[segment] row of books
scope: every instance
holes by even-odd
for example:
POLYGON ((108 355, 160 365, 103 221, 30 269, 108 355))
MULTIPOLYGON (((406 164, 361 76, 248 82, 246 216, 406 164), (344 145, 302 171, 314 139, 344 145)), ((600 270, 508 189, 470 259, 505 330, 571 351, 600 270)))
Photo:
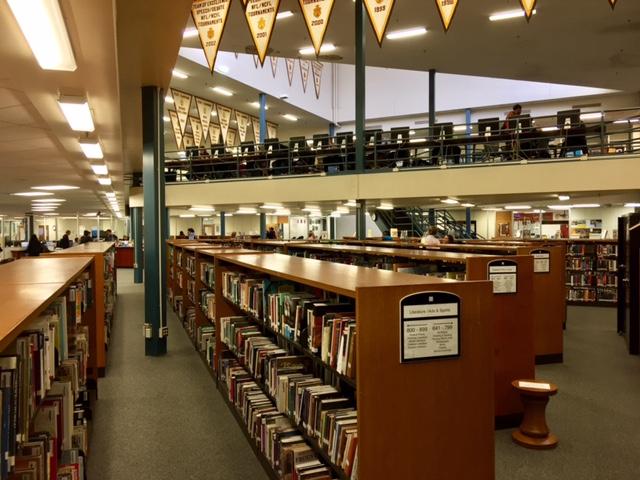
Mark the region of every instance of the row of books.
POLYGON ((196 314, 195 307, 188 307, 186 310, 185 315, 183 319, 183 324, 185 329, 191 338, 194 339, 197 326, 196 314))
POLYGON ((597 270, 611 272, 616 272, 617 270, 617 260, 615 259, 603 258, 598 258, 597 261, 597 270))
POLYGON ((196 294, 196 283, 194 279, 188 278, 186 283, 186 287, 187 295, 190 301, 194 304, 195 304, 196 294))
POLYGON ((204 262, 200 264, 200 279, 203 284, 212 290, 215 286, 215 273, 214 264, 204 262))
POLYGON ((115 308, 117 289, 117 280, 115 262, 115 249, 113 248, 104 254, 104 282, 105 314, 105 342, 108 347, 111 337, 112 326, 115 313, 115 308))
POLYGON ((594 257, 566 257, 566 268, 572 270, 594 270, 594 257))
POLYGON ((618 251, 617 245, 609 244, 602 244, 597 245, 597 255, 600 256, 613 256, 617 255, 617 251, 618 251))
POLYGON ((204 354, 208 365, 213 370, 214 368, 214 359, 216 347, 215 325, 204 325, 197 328, 197 332, 196 343, 198 350, 204 354))
POLYGON ((616 273, 606 272, 598 272, 597 279, 597 285, 600 287, 618 287, 618 277, 616 273))
POLYGON ((195 277, 195 273, 196 267, 195 269, 196 261, 195 257, 196 256, 187 254, 185 257, 185 270, 193 277, 195 277))
POLYGON ((209 290, 201 289, 200 292, 200 305, 203 312, 205 316, 208 320, 213 322, 215 318, 215 294, 209 290))
POLYGON ((595 287, 597 282, 597 277, 595 273, 590 271, 587 271, 583 273, 574 272, 572 273, 567 273, 566 277, 566 281, 567 285, 572 286, 591 287, 595 287))

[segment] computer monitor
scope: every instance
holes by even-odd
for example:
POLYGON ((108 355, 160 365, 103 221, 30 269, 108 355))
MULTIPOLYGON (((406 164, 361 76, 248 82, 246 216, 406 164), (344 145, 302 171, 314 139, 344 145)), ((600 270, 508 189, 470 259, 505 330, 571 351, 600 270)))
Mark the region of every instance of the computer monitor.
POLYGON ((500 128, 500 120, 497 116, 492 118, 480 119, 478 121, 478 135, 481 137, 485 137, 499 134, 500 128))
POLYGON ((330 138, 328 134, 317 134, 313 135, 313 145, 315 149, 321 149, 326 148, 328 147, 330 142, 330 138))
POLYGON ((244 141, 246 142, 241 142, 241 146, 240 144, 242 154, 246 154, 255 152, 255 146, 254 142, 250 141, 244 141))
POLYGON ((382 139, 382 129, 373 129, 365 131, 365 145, 372 146, 381 143, 382 139))
POLYGON ((557 114, 557 125, 560 130, 563 130, 578 127, 580 123, 580 116, 581 112, 580 109, 570 109, 572 110, 559 111, 557 114))
POLYGON ((432 138, 437 141, 442 140, 453 137, 453 122, 448 122, 446 123, 437 123, 432 126, 432 138))
POLYGON ((395 127, 390 129, 390 136, 391 142, 401 143, 405 141, 408 141, 409 137, 410 127, 395 127))
POLYGON ((513 117, 508 120, 508 129, 513 132, 517 132, 520 133, 528 131, 532 129, 532 123, 531 118, 529 114, 524 114, 526 115, 522 115, 515 117, 513 117))
POLYGON ((225 151, 225 145, 223 144, 213 144, 211 148, 211 152, 212 156, 216 157, 219 156, 224 155, 225 151))
POLYGON ((306 138, 303 136, 300 136, 296 137, 291 137, 290 140, 290 147, 292 151, 298 151, 305 150, 307 147, 306 138))
POLYGON ((347 132, 342 132, 338 133, 336 137, 336 141, 337 145, 341 147, 345 147, 352 146, 354 142, 353 141, 353 134, 352 130, 347 132))

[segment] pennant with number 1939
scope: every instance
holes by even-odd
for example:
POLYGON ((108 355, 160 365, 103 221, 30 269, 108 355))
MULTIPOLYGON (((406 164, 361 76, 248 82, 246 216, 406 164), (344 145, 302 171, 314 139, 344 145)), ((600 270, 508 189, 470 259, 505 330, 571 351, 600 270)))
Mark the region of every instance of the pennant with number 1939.
POLYGON ((209 70, 213 72, 221 38, 227 21, 231 0, 194 0, 192 4, 191 10, 193 21, 198 32, 199 38, 209 66, 209 70))
POLYGON ((375 33, 379 46, 382 46, 382 43, 395 2, 395 0, 363 0, 368 13, 369 18, 375 33))
POLYGON ((521 5, 524 11, 527 21, 529 21, 530 20, 532 16, 536 6, 537 0, 520 0, 521 5))
POLYGON ((299 3, 316 55, 320 55, 320 51, 330 18, 334 5, 334 0, 299 0, 299 3))
POLYGON ((459 0, 435 0, 440 16, 445 31, 446 33, 449 29, 458 7, 459 0))
POLYGON ((248 0, 245 9, 245 16, 260 62, 263 66, 268 51, 280 3, 280 0, 248 0))

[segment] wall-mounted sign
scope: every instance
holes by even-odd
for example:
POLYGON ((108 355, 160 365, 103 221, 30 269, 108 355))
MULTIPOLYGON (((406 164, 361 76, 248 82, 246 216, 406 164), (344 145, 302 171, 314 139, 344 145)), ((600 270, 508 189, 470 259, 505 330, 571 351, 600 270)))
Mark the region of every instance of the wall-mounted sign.
POLYGON ((286 58, 285 60, 289 85, 292 86, 294 71, 295 65, 295 61, 294 59, 286 58))
POLYGON ((236 111, 236 118, 240 140, 242 142, 246 141, 247 130, 250 120, 250 116, 244 113, 236 111))
POLYGON ((320 95, 321 83, 322 78, 323 64, 317 61, 312 61, 312 68, 316 98, 319 99, 320 95))
POLYGON ((375 33, 379 46, 382 46, 382 42, 395 4, 395 0, 364 0, 364 4, 367 10, 369 18, 375 33))
POLYGON ((276 17, 279 8, 280 0, 249 0, 246 2, 245 17, 253 39, 260 62, 263 66, 268 51, 271 38, 275 24, 276 17))
POLYGON ((211 121, 211 116, 213 109, 213 103, 207 100, 196 97, 195 100, 198 113, 203 132, 203 136, 202 141, 204 144, 209 134, 209 128, 211 121))
POLYGON ((270 62, 271 66, 272 74, 274 78, 276 77, 278 61, 278 57, 270 56, 270 62))
POLYGON ((222 135, 223 143, 226 141, 231 119, 232 111, 230 108, 217 104, 216 107, 217 107, 218 119, 220 126, 222 135))
POLYGON ((461 353, 460 325, 461 311, 460 297, 454 294, 445 292, 424 292, 408 295, 400 300, 400 362, 405 363, 430 359, 437 359, 459 357, 461 353))
POLYGON ((171 88, 170 91, 178 117, 182 134, 184 135, 189 115, 192 98, 192 95, 187 94, 178 90, 171 88))
POLYGON ((334 5, 334 0, 299 0, 299 3, 316 55, 320 55, 320 51, 334 5))
POLYGON ((182 149, 183 138, 182 137, 182 133, 179 122, 177 112, 169 110, 169 114, 176 144, 178 150, 182 149))
POLYGON ((259 118, 253 117, 251 117, 252 128, 254 137, 254 142, 257 144, 261 143, 260 142, 260 122, 259 118))
POLYGON ((216 145, 220 143, 220 136, 221 130, 220 125, 217 124, 211 123, 209 129, 209 135, 211 146, 216 145))
POLYGON ((231 0, 194 0, 192 4, 191 10, 193 21, 198 31, 200 41, 211 72, 213 73, 218 50, 228 16, 231 0))
POLYGON ((517 293, 517 262, 510 260, 496 260, 488 263, 488 280, 493 281, 493 294, 504 294, 517 293))
POLYGON ((199 118, 191 116, 189 118, 195 145, 198 147, 202 145, 203 137, 203 128, 199 118))
POLYGON ((306 89, 309 76, 310 65, 310 61, 309 60, 305 60, 299 59, 300 65, 301 75, 303 90, 306 94, 306 89))
POLYGON ((445 32, 447 32, 449 29, 458 7, 459 0, 435 0, 445 32))
POLYGON ((550 273, 550 257, 551 255, 549 250, 539 249, 537 250, 532 250, 531 254, 534 260, 534 273, 550 273))
POLYGON ((269 122, 267 122, 267 138, 271 139, 273 138, 277 138, 277 125, 269 122))
POLYGON ((530 20, 534 10, 536 6, 537 0, 520 0, 521 5, 525 13, 525 16, 528 22, 530 20))

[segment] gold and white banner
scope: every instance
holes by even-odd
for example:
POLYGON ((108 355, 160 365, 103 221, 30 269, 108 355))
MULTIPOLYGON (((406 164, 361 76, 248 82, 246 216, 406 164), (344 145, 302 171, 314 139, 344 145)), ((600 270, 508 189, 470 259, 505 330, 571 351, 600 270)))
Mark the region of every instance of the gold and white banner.
POLYGON ((294 59, 286 58, 285 60, 287 72, 288 77, 289 85, 292 86, 294 70, 295 66, 295 61, 294 59))
POLYGON ((212 146, 220 143, 220 136, 221 130, 220 125, 213 123, 211 123, 209 127, 209 133, 210 143, 212 146))
POLYGON ((309 60, 305 60, 299 59, 300 65, 301 75, 303 90, 303 92, 306 93, 306 89, 308 81, 309 75, 310 66, 310 62, 309 60))
POLYGON ((211 115, 213 110, 214 104, 207 100, 201 98, 195 97, 196 106, 202 128, 203 133, 202 144, 206 141, 209 133, 209 126, 211 122, 211 115))
POLYGON ((184 147, 185 149, 190 148, 195 146, 194 139, 192 135, 188 133, 183 136, 184 147))
POLYGON ((272 73, 274 78, 276 77, 278 61, 278 57, 269 56, 270 60, 270 61, 272 73))
POLYGON ((250 115, 240 112, 236 111, 236 118, 240 140, 242 142, 246 141, 247 128, 250 122, 250 115))
POLYGON ((245 16, 261 64, 263 65, 269 49, 269 45, 275 24, 276 18, 281 0, 248 0, 245 9, 245 16))
POLYGON ((618 0, 609 0, 609 2, 611 6, 612 9, 614 9, 616 5, 617 1, 618 0))
POLYGON ((171 88, 170 90, 171 96, 174 100, 174 104, 178 118, 180 124, 181 132, 184 135, 189 115, 192 98, 193 96, 175 89, 171 88))
POLYGON ((230 124, 232 112, 230 108, 217 104, 216 107, 217 107, 218 119, 220 126, 221 131, 223 140, 227 139, 227 135, 230 124))
POLYGON ((316 61, 312 61, 312 68, 316 98, 319 99, 320 95, 321 84, 323 65, 321 62, 316 61))
POLYGON ((267 138, 272 139, 277 138, 277 125, 269 122, 267 122, 267 138))
POLYGON ((316 55, 320 55, 320 51, 334 5, 334 0, 299 0, 299 3, 316 55))
POLYGON ((199 147, 202 145, 203 137, 203 128, 200 119, 197 117, 190 116, 189 118, 192 131, 193 138, 194 140, 195 146, 199 147))
POLYGON ((241 0, 241 2, 243 6, 243 8, 246 8, 247 2, 249 0, 241 0))
POLYGON ((209 66, 209 70, 213 73, 215 62, 219 48, 220 43, 227 20, 231 0, 194 0, 192 4, 191 10, 193 21, 198 31, 200 41, 206 57, 209 66))
POLYGON ((520 0, 521 5, 524 11, 526 19, 529 21, 531 17, 536 6, 537 0, 520 0))
POLYGON ((459 0, 435 0, 445 32, 447 32, 450 27, 458 6, 459 0))
POLYGON ((376 36, 379 46, 382 46, 383 39, 395 4, 395 0, 364 0, 364 2, 368 15, 376 36))
POLYGON ((169 110, 169 114, 174 135, 175 143, 176 141, 177 150, 182 150, 183 137, 177 113, 175 111, 169 110))
POLYGON ((254 137, 254 142, 257 144, 261 143, 260 142, 260 122, 259 118, 253 117, 251 117, 252 128, 254 137))
POLYGON ((237 131, 230 128, 227 134, 227 140, 226 145, 229 146, 235 146, 236 143, 237 131))

